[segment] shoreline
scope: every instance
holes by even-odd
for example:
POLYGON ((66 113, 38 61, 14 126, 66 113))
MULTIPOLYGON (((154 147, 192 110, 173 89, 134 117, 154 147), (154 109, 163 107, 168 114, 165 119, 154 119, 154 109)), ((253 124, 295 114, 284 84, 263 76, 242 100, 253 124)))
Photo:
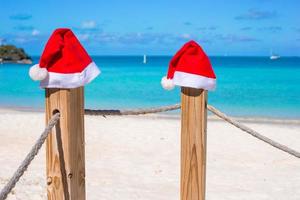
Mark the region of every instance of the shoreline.
MULTIPOLYGON (((233 118, 233 119, 243 123, 249 123, 270 124, 283 124, 300 125, 300 119, 298 118, 276 118, 257 116, 228 116, 233 118)), ((42 113, 44 112, 44 108, 21 107, 20 107, 0 107, 0 114, 9 113, 42 113)), ((152 118, 180 120, 180 113, 161 112, 163 113, 160 113, 140 115, 139 114, 138 116, 146 116, 152 118)), ((215 121, 223 121, 225 120, 221 119, 213 114, 209 111, 208 112, 208 120, 215 121)), ((127 115, 126 117, 134 117, 138 115, 127 115)), ((109 117, 117 117, 113 115, 109 117)), ((110 115, 106 115, 106 117, 108 116, 110 115)), ((119 117, 121 116, 116 115, 119 117)))
POLYGON ((15 60, 17 61, 11 60, 0 60, 0 64, 28 64, 26 65, 31 64, 34 62, 30 59, 24 59, 22 60, 15 60))

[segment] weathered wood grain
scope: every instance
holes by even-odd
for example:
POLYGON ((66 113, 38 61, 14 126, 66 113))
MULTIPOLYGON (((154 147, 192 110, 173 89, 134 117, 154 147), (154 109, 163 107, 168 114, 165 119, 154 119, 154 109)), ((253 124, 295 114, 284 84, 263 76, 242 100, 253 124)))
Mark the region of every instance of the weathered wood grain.
POLYGON ((182 108, 181 119, 181 182, 180 186, 181 190, 180 192, 181 200, 205 200, 205 189, 206 167, 206 135, 207 113, 206 107, 207 105, 207 91, 203 90, 182 87, 181 92, 181 104, 182 108))
POLYGON ((53 113, 59 111, 61 117, 59 123, 49 136, 47 139, 46 152, 47 191, 48 200, 84 200, 86 195, 85 194, 85 154, 84 131, 84 91, 82 86, 81 88, 69 89, 46 89, 46 123, 50 119, 53 113))

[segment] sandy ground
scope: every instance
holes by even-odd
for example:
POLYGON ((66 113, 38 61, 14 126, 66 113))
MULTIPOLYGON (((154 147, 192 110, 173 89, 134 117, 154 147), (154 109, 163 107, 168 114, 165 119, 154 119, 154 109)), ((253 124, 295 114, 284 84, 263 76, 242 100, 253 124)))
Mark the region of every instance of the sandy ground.
MULTIPOLYGON (((179 165, 180 123, 179 119, 169 119, 159 116, 150 116, 126 117, 111 117, 85 116, 86 130, 86 187, 88 200, 131 200, 135 199, 148 200, 174 200, 179 199, 179 165)), ((209 120, 208 125, 207 191, 206 195, 208 200, 300 200, 300 160, 276 149, 260 141, 221 121, 209 120)), ((0 189, 6 183, 29 150, 36 139, 44 128, 44 113, 22 112, 7 110, 0 110, 0 189)), ((10 200, 35 200, 46 199, 45 178, 45 152, 43 148, 8 198, 10 200)), ((283 123, 249 123, 245 123, 260 132, 295 149, 300 151, 300 125, 283 123)))

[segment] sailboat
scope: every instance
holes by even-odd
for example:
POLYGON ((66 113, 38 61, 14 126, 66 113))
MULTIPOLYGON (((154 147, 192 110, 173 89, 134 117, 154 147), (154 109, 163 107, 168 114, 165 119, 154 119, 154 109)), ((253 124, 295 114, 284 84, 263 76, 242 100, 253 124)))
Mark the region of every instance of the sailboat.
POLYGON ((273 60, 279 59, 281 57, 277 54, 274 54, 272 49, 271 52, 270 59, 273 60))
POLYGON ((147 62, 147 58, 145 54, 143 57, 143 63, 146 64, 147 62))

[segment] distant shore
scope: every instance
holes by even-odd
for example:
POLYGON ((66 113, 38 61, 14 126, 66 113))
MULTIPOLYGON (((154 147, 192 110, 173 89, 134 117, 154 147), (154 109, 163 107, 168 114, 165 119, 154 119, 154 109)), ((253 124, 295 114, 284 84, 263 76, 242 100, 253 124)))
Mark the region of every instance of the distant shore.
POLYGON ((30 56, 27 54, 23 48, 19 48, 13 45, 7 44, 3 45, 0 45, 0 63, 11 63, 28 64, 32 64, 32 60, 30 56))
POLYGON ((17 60, 4 60, 0 59, 0 64, 11 64, 9 63, 14 64, 32 64, 33 63, 31 59, 27 59, 17 60))

